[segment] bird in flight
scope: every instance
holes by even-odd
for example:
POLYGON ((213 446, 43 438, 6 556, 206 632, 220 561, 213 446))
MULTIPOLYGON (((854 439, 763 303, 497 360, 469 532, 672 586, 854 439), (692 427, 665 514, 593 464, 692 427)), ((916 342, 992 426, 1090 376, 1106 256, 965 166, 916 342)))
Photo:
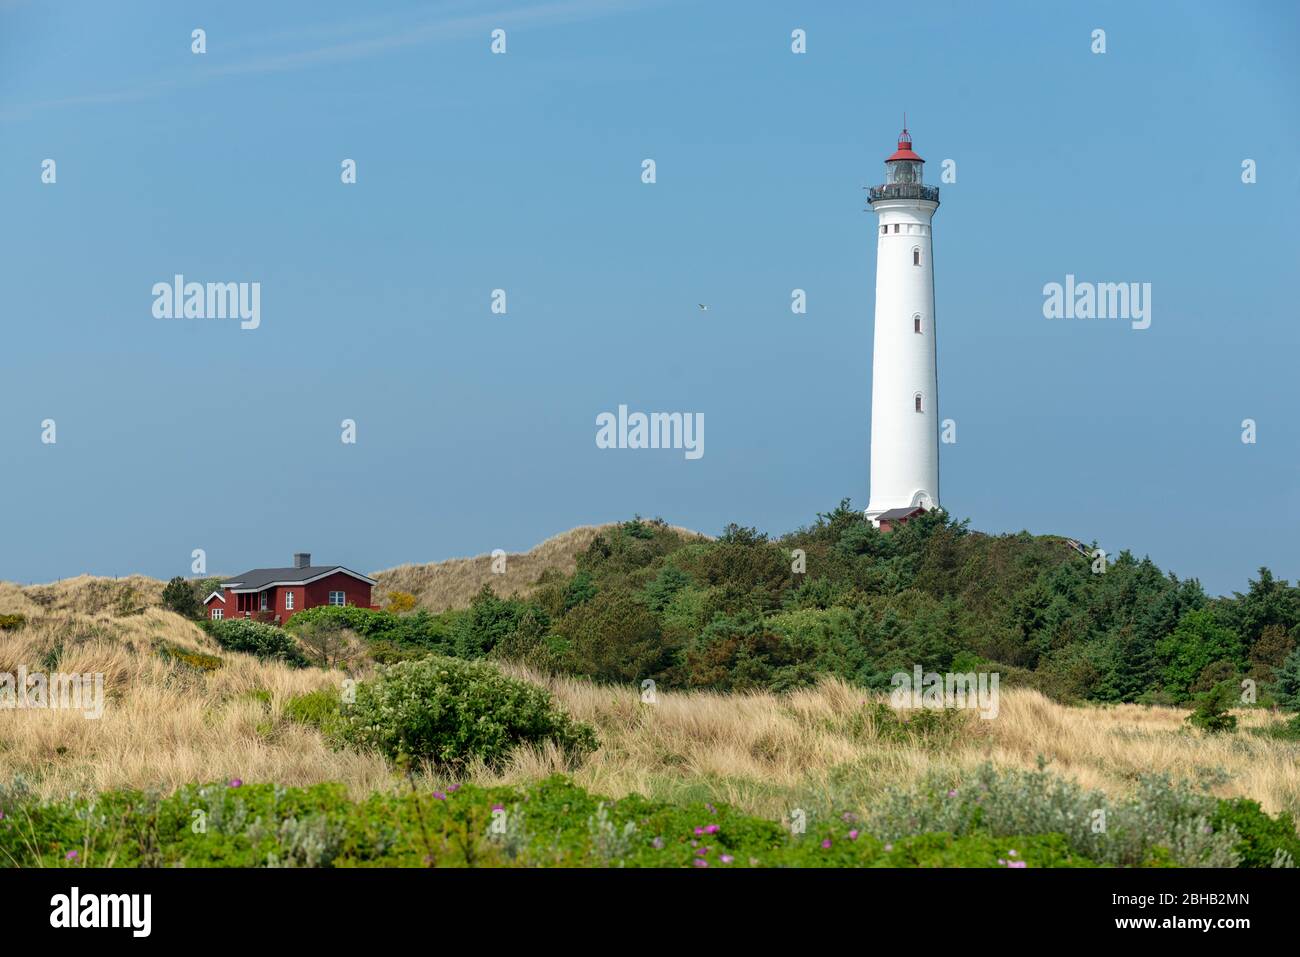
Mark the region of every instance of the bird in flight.
POLYGON ((708 305, 700 303, 696 305, 698 305, 701 311, 708 311, 709 307, 708 305))

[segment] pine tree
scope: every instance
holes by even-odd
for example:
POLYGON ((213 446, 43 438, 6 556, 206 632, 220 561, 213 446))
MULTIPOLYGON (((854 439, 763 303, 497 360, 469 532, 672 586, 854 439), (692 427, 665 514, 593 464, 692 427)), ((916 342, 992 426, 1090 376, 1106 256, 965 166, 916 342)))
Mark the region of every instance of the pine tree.
POLYGON ((1280 706, 1291 710, 1300 711, 1300 647, 1290 653, 1281 666, 1274 670, 1274 680, 1269 689, 1280 706))

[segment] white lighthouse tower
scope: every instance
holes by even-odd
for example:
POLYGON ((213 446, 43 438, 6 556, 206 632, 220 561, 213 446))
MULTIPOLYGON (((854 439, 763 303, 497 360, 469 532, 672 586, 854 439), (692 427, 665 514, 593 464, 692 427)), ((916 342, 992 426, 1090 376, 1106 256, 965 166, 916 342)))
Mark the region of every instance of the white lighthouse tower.
POLYGON ((879 526, 881 515, 893 520, 916 508, 931 509, 939 506, 937 386, 931 219, 939 204, 939 188, 923 184, 923 159, 913 151, 911 138, 905 127, 899 138, 896 152, 886 160, 886 182, 868 189, 868 205, 878 215, 871 421, 870 497, 865 516, 879 526))

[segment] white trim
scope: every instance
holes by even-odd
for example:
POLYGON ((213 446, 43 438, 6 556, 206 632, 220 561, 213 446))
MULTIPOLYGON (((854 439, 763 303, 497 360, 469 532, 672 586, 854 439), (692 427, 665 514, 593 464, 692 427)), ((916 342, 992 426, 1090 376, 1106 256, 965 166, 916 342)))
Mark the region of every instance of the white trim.
POLYGON ((237 581, 222 583, 222 588, 228 588, 237 593, 256 593, 272 587, 280 587, 306 585, 323 579, 337 573, 343 573, 374 586, 378 584, 378 581, 340 566, 336 566, 328 571, 308 579, 303 579, 268 582, 257 588, 242 588, 235 587, 243 583, 237 581))
POLYGON ((286 611, 291 610, 295 610, 294 600, 294 592, 292 588, 288 588, 284 594, 284 608, 286 611))
POLYGON ((222 593, 215 591, 205 598, 202 604, 206 605, 215 597, 225 603, 226 599, 222 593))
POLYGON ((339 590, 337 591, 329 591, 327 597, 327 604, 336 607, 346 607, 346 592, 339 590), (340 596, 340 600, 337 604, 334 600, 335 595, 340 596))
POLYGON ((210 620, 224 620, 224 609, 218 608, 213 608, 210 613, 210 620))

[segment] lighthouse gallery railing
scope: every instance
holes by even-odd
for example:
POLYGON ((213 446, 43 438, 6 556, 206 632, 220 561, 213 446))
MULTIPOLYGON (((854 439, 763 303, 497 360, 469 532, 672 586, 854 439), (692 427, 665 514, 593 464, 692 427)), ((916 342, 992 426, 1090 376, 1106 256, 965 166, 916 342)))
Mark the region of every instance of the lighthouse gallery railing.
POLYGON ((921 184, 887 184, 879 186, 868 187, 868 202, 872 203, 879 200, 906 199, 915 199, 939 202, 939 187, 921 184))

